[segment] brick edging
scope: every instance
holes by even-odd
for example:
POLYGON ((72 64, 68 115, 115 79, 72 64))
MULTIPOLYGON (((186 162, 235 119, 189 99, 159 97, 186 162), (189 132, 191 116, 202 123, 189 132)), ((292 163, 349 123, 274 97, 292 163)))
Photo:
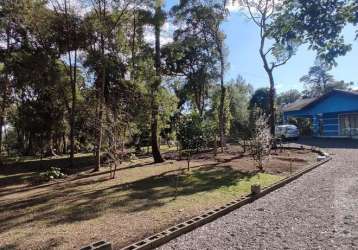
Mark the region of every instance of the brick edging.
MULTIPOLYGON (((197 228, 229 213, 266 195, 274 191, 295 180, 306 173, 324 164, 332 159, 327 153, 319 149, 309 148, 303 148, 305 149, 309 149, 323 156, 326 156, 326 159, 310 165, 302 170, 267 187, 262 189, 260 193, 255 195, 247 195, 236 200, 230 202, 215 209, 211 210, 203 214, 171 227, 163 231, 148 237, 125 247, 121 248, 121 250, 147 250, 156 248, 183 234, 187 233, 197 228)), ((287 147, 286 145, 285 149, 303 149, 300 147, 287 147)))

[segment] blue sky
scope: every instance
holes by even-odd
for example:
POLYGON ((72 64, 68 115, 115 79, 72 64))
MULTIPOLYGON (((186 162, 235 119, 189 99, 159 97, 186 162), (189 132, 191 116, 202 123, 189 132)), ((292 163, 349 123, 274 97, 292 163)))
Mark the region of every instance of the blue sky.
MULTIPOLYGON (((230 65, 230 67, 226 73, 226 80, 237 77, 240 74, 250 83, 256 88, 268 86, 268 81, 258 53, 259 43, 258 28, 244 16, 238 12, 231 12, 230 16, 223 26, 223 30, 227 36, 226 41, 226 45, 228 48, 228 56, 227 60, 230 65)), ((277 91, 281 92, 292 89, 302 90, 304 85, 298 80, 309 71, 309 67, 313 66, 315 58, 315 52, 308 50, 306 46, 302 46, 294 57, 285 65, 277 69, 274 73, 277 91)), ((355 31, 354 27, 347 27, 344 32, 346 41, 353 44, 353 49, 345 56, 337 59, 338 66, 334 68, 331 72, 337 80, 352 81, 356 83, 354 87, 358 87, 358 41, 354 41, 355 31)), ((168 8, 177 2, 177 0, 168 0, 165 7, 168 8)))

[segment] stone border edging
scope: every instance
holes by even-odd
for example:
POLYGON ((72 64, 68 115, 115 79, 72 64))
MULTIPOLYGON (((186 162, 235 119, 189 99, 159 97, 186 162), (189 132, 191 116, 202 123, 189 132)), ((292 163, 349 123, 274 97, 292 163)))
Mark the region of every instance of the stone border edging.
POLYGON ((275 183, 267 187, 262 189, 260 193, 253 196, 250 194, 228 203, 218 208, 209 211, 203 214, 171 227, 159 233, 155 234, 137 242, 120 249, 123 250, 147 250, 156 248, 183 234, 187 233, 199 227, 227 214, 264 196, 299 178, 306 173, 326 163, 332 159, 327 153, 317 148, 291 147, 286 146, 282 149, 308 149, 321 155, 326 157, 326 159, 310 165, 302 170, 275 183))

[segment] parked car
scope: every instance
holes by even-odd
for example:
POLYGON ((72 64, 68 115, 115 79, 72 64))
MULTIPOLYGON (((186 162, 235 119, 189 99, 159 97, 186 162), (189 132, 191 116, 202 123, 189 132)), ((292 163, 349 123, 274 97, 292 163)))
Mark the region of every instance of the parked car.
POLYGON ((275 130, 275 134, 277 138, 288 139, 293 139, 295 140, 299 138, 299 129, 294 125, 278 125, 275 130))

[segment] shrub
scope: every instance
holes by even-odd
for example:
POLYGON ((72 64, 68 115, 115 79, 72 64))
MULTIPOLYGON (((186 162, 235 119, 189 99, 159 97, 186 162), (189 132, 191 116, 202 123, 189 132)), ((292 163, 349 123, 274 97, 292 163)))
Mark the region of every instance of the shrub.
POLYGON ((256 118, 252 135, 252 139, 250 140, 249 147, 249 151, 252 157, 256 163, 256 167, 261 171, 265 170, 264 169, 263 164, 265 159, 269 156, 271 148, 272 137, 270 132, 270 128, 268 124, 268 119, 266 115, 260 114, 256 117, 256 118))
POLYGON ((52 167, 50 169, 46 171, 39 174, 40 180, 45 181, 49 181, 53 179, 57 179, 64 178, 65 176, 65 174, 61 172, 61 170, 60 168, 52 167))
POLYGON ((196 113, 192 113, 192 114, 181 117, 181 119, 178 125, 177 138, 180 144, 182 150, 191 151, 195 151, 199 152, 201 150, 206 149, 211 142, 215 140, 215 134, 214 129, 210 121, 205 120, 196 113))
POLYGON ((208 148, 211 143, 215 140, 215 133, 214 126, 207 120, 205 120, 196 113, 192 113, 192 114, 181 117, 181 118, 178 124, 177 133, 177 139, 180 145, 181 154, 187 159, 188 165, 188 171, 190 168, 190 162, 192 154, 196 152, 199 152, 208 148))

